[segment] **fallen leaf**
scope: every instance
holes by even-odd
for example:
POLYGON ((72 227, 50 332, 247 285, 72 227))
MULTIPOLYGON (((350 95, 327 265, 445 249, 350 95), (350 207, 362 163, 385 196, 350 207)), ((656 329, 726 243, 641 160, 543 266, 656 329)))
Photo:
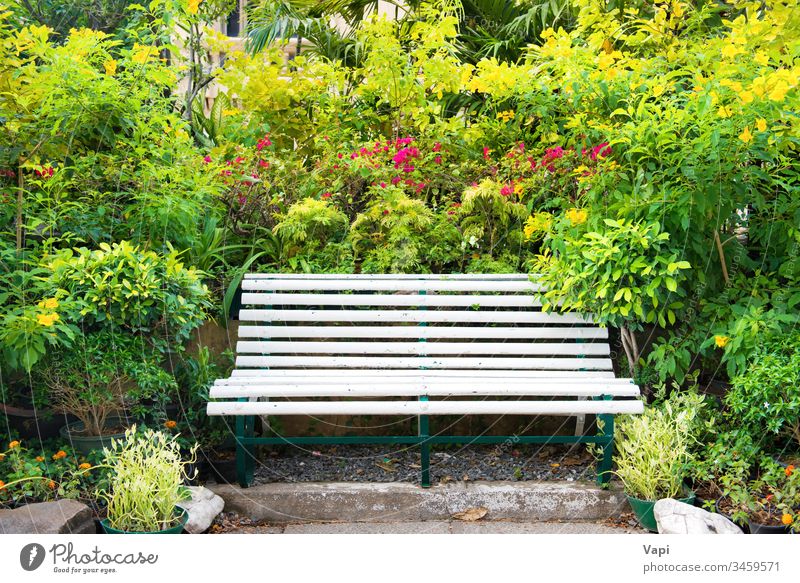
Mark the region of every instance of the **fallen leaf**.
POLYGON ((415 463, 411 463, 410 462, 409 467, 416 469, 420 469, 421 467, 421 465, 415 463))
POLYGON ((560 467, 561 464, 557 463, 551 463, 550 466, 552 468, 556 468, 560 467))
POLYGON ((447 475, 442 478, 441 477, 440 483, 444 484, 450 482, 454 481, 453 480, 452 476, 447 475))
POLYGON ((476 521, 482 519, 488 512, 488 508, 484 507, 477 507, 473 508, 469 508, 461 512, 458 512, 452 515, 453 519, 465 521, 476 521))
POLYGON ((377 462, 376 465, 377 466, 385 471, 390 472, 394 472, 398 471, 396 469, 392 464, 383 462, 377 462))
POLYGON ((567 466, 571 466, 582 465, 585 461, 576 457, 572 457, 568 456, 561 460, 561 465, 567 466))
POLYGON ((468 474, 464 474, 462 477, 462 481, 469 481, 470 479, 468 474))

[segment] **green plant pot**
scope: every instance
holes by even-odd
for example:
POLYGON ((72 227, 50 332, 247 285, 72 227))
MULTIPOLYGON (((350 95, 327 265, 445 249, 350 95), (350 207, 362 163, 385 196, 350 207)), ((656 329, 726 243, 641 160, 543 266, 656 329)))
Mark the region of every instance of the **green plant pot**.
MULTIPOLYGON (((60 433, 61 437, 69 441, 72 447, 78 452, 86 456, 94 450, 100 450, 106 447, 110 447, 113 439, 123 439, 125 436, 124 432, 98 436, 93 436, 81 435, 80 433, 84 428, 83 422, 79 421, 65 425, 61 428, 60 433)), ((123 418, 115 417, 107 418, 106 425, 112 427, 121 425, 128 427, 129 421, 123 418)))
MULTIPOLYGON (((627 496, 628 501, 640 525, 647 530, 651 532, 657 532, 657 524, 654 515, 654 506, 657 500, 642 500, 631 496, 627 496)), ((690 491, 686 497, 678 499, 677 500, 684 503, 692 505, 695 499, 695 493, 690 491)))
POLYGON ((174 513, 177 523, 173 526, 164 530, 154 531, 129 531, 121 530, 111 527, 107 518, 100 521, 101 526, 106 534, 178 534, 182 533, 185 525, 189 517, 188 512, 184 509, 176 508, 174 513))

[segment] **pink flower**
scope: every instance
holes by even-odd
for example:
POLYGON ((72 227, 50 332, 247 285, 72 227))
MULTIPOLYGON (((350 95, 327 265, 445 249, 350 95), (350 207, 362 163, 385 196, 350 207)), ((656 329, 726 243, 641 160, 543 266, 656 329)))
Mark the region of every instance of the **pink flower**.
POLYGON ((42 170, 35 170, 35 174, 40 177, 47 178, 52 177, 54 173, 54 170, 52 166, 47 166, 42 168, 42 170))
POLYGON ((433 152, 438 152, 441 150, 442 146, 440 142, 436 142, 433 147, 433 152))
POLYGON ((343 157, 343 152, 342 154, 341 152, 337 154, 337 157, 340 159, 344 158, 343 157))
POLYGON ((524 142, 520 142, 518 145, 518 148, 520 152, 524 152, 525 150, 525 144, 524 142))
POLYGON ((500 193, 503 196, 509 196, 513 194, 513 182, 502 187, 500 193))
POLYGON ((244 158, 240 156, 237 156, 234 161, 235 164, 239 164, 243 162, 244 160, 244 158))
POLYGON ((261 151, 264 147, 268 147, 272 145, 272 143, 268 136, 270 134, 266 134, 262 139, 258 141, 257 146, 256 146, 258 151, 261 151))
POLYGON ((486 161, 487 160, 490 158, 489 154, 491 150, 487 147, 484 146, 483 149, 483 157, 486 161))
POLYGON ((612 151, 610 146, 609 146, 608 142, 602 142, 602 143, 594 147, 591 152, 590 156, 592 160, 596 160, 599 156, 601 158, 610 155, 612 151))
POLYGON ((438 164, 442 164, 442 159, 441 155, 437 155, 434 160, 435 163, 438 164))
POLYGON ((211 159, 210 155, 206 155, 203 159, 204 163, 206 163, 207 164, 212 162, 212 157, 211 159))
POLYGON ((331 192, 326 192, 321 196, 324 198, 331 198, 332 194, 331 192))
POLYGON ((258 163, 259 166, 263 168, 268 168, 270 167, 270 163, 267 161, 263 160, 259 160, 258 163))
POLYGON ((356 159, 358 157, 358 153, 357 152, 353 152, 350 156, 351 159, 356 159))
POLYGON ((383 214, 386 215, 390 214, 390 211, 388 209, 384 209, 386 210, 383 210, 383 214))
POLYGON ((380 184, 381 188, 386 188, 386 184, 385 182, 381 182, 380 184))
POLYGON ((238 197, 238 201, 241 206, 243 206, 246 204, 247 200, 248 199, 244 196, 239 195, 241 196, 238 197))
POLYGON ((396 176, 391 179, 391 184, 394 185, 398 184, 401 180, 401 178, 400 176, 396 176))
POLYGON ((416 168, 412 165, 404 165, 402 171, 408 173, 413 172, 415 169, 416 168))

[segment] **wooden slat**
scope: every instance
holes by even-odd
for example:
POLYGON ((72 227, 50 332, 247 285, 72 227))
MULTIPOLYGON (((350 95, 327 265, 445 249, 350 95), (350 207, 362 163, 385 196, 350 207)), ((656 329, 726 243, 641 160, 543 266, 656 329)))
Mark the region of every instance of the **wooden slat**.
POLYGON ((411 338, 420 339, 581 339, 602 340, 608 338, 608 329, 595 326, 539 327, 430 326, 256 326, 241 325, 238 329, 238 338, 362 338, 383 339, 394 338, 407 339, 411 338))
POLYGON ((426 379, 445 377, 456 378, 482 379, 490 377, 493 383, 498 378, 507 379, 529 379, 533 382, 550 379, 584 379, 588 382, 597 379, 614 379, 614 373, 610 370, 511 370, 495 369, 491 370, 437 369, 430 370, 398 369, 367 370, 363 369, 316 369, 312 368, 298 369, 245 369, 231 370, 231 379, 257 378, 265 375, 269 378, 332 379, 345 378, 349 380, 378 377, 381 379, 415 377, 426 379))
POLYGON ((635 414, 643 412, 643 402, 638 400, 541 401, 521 400, 495 401, 487 400, 475 401, 445 400, 439 401, 314 401, 288 402, 283 401, 221 402, 210 402, 207 406, 207 414, 212 415, 406 415, 468 415, 472 414, 515 415, 546 415, 573 416, 579 414, 635 414))
POLYGON ((238 341, 237 346, 237 354, 309 354, 394 355, 489 355, 493 356, 512 355, 577 355, 606 356, 610 354, 610 346, 606 343, 587 343, 565 342, 556 343, 530 342, 499 343, 494 342, 346 342, 305 341, 238 341))
POLYGON ((459 292, 534 292, 540 289, 540 285, 527 281, 457 280, 395 280, 353 279, 324 280, 278 279, 271 280, 257 279, 249 279, 242 282, 242 291, 270 291, 274 292, 285 291, 364 291, 417 292, 421 290, 430 291, 459 292))
POLYGON ((509 281, 529 281, 532 276, 525 274, 312 274, 248 273, 244 275, 244 279, 290 279, 313 280, 440 280, 444 281, 451 280, 486 280, 509 281))
POLYGON ((508 369, 569 370, 585 369, 594 370, 612 370, 611 359, 591 358, 518 358, 491 357, 479 358, 435 357, 362 357, 330 356, 260 356, 238 355, 236 361, 237 367, 248 367, 271 368, 275 367, 330 368, 369 368, 373 369, 392 368, 417 368, 508 369))
POLYGON ((390 376, 378 371, 345 371, 352 374, 344 375, 317 376, 305 374, 315 371, 262 370, 259 376, 235 376, 215 380, 214 386, 260 386, 283 385, 352 385, 391 386, 445 384, 468 385, 474 384, 489 387, 500 387, 508 385, 516 385, 532 387, 545 386, 563 387, 574 385, 599 387, 634 385, 631 379, 608 377, 588 377, 582 374, 585 371, 574 371, 572 376, 555 377, 537 377, 525 376, 525 371, 487 371, 481 375, 455 375, 456 372, 476 372, 474 371, 452 371, 453 375, 442 375, 430 374, 447 371, 395 371, 405 373, 416 372, 416 374, 399 375, 394 373, 390 376), (277 372, 292 374, 278 376, 277 372), (524 373, 511 377, 512 373, 524 373))
POLYGON ((242 294, 242 305, 297 306, 408 306, 431 307, 499 307, 503 308, 518 307, 530 308, 541 307, 541 302, 532 295, 514 295, 510 294, 490 296, 482 295, 432 295, 410 294, 331 294, 309 293, 269 293, 247 292, 242 294))
POLYGON ((491 385, 480 382, 454 382, 440 381, 425 383, 386 383, 373 385, 360 383, 320 383, 217 385, 210 389, 210 397, 215 398, 265 397, 269 398, 286 397, 408 397, 425 395, 439 397, 478 396, 585 397, 607 395, 618 397, 639 397, 638 387, 630 383, 621 384, 611 383, 586 384, 578 383, 506 383, 502 385, 491 385))
POLYGON ((590 316, 572 313, 562 314, 535 312, 509 311, 438 311, 412 310, 289 310, 267 309, 242 309, 238 315, 241 321, 292 322, 390 322, 473 323, 554 324, 584 324, 591 323, 590 316))

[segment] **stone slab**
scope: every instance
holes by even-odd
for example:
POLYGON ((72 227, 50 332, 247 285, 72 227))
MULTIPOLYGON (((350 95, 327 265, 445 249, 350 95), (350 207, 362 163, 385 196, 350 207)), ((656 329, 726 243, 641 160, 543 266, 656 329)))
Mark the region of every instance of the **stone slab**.
POLYGON ((5 534, 96 534, 96 529, 92 512, 89 507, 75 500, 67 499, 63 499, 55 501, 29 504, 12 510, 0 510, 0 533, 5 534))

